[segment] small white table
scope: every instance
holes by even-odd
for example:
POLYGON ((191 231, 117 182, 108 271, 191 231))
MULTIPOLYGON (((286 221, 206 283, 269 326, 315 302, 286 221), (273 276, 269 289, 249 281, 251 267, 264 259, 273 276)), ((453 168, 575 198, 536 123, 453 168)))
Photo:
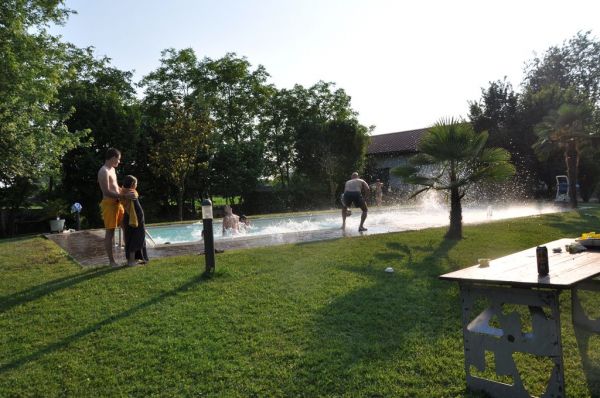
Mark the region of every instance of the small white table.
POLYGON ((560 322, 559 293, 565 289, 572 289, 572 317, 574 325, 593 333, 600 333, 600 319, 590 319, 583 309, 577 292, 581 290, 600 291, 600 280, 593 279, 600 274, 600 251, 593 250, 572 254, 566 253, 565 246, 575 239, 562 239, 540 245, 548 248, 550 275, 538 277, 535 247, 500 258, 491 260, 488 267, 475 266, 442 275, 440 279, 458 282, 460 289, 465 361, 466 382, 470 389, 484 391, 495 397, 531 397, 523 384, 512 354, 517 352, 550 358, 554 365, 543 397, 565 397, 565 387, 560 322), (472 375, 472 366, 482 373, 486 368, 485 353, 493 353, 496 375, 512 377, 513 383, 508 384, 472 375), (523 322, 517 310, 507 313, 502 309, 506 305, 526 306, 529 310, 531 330, 523 330, 523 322), (553 253, 552 248, 562 248, 562 253, 553 253), (477 309, 483 302, 485 307, 480 313, 477 309))

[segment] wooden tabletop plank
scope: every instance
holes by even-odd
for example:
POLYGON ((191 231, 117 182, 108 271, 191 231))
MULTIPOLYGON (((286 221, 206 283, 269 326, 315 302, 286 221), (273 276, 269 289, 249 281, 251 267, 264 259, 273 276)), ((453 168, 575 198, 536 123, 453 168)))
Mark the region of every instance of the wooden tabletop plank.
POLYGON ((504 284, 528 287, 569 288, 582 281, 600 274, 600 250, 590 250, 575 254, 569 254, 565 249, 565 245, 573 243, 575 239, 566 238, 542 244, 539 246, 546 246, 548 250, 549 264, 549 275, 540 278, 537 271, 536 247, 531 248, 496 259, 491 260, 488 267, 482 267, 476 265, 460 270, 441 275, 439 279, 463 282, 473 282, 489 284, 504 284), (562 253, 553 253, 552 249, 561 247, 562 253))

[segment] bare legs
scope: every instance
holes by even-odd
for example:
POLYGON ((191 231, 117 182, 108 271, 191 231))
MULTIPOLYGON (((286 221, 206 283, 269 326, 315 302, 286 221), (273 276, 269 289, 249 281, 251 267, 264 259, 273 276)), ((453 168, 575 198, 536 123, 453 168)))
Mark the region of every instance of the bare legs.
POLYGON ((344 206, 342 208, 342 225, 341 229, 345 229, 345 226, 346 220, 348 207, 344 206))
POLYGON ((361 216, 361 220, 358 231, 361 232, 368 230, 364 227, 364 223, 367 217, 368 209, 365 203, 363 203, 361 207, 362 212, 361 216))
POLYGON ((115 229, 106 229, 105 232, 104 244, 105 248, 109 261, 111 267, 116 267, 120 266, 116 262, 114 258, 114 254, 113 250, 114 246, 114 241, 115 229))
MULTIPOLYGON (((364 227, 364 223, 367 217, 368 211, 366 204, 363 204, 361 207, 362 212, 361 217, 361 219, 359 227, 359 232, 365 231, 368 229, 364 227)), ((346 218, 348 214, 348 207, 344 206, 343 208, 342 206, 342 225, 341 229, 345 229, 346 223, 346 218)))

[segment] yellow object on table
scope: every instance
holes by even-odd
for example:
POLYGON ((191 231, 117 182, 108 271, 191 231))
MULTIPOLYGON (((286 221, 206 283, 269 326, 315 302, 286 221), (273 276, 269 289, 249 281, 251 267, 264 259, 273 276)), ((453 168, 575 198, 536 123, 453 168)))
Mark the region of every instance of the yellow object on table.
POLYGON ((586 233, 582 233, 581 238, 579 238, 584 240, 587 239, 600 239, 600 234, 593 232, 590 232, 586 233))

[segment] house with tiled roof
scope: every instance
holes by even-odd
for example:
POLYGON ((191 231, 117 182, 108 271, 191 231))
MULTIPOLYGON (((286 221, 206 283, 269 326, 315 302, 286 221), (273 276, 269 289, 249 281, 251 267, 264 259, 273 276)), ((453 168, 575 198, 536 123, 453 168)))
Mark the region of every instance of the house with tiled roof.
POLYGON ((405 165, 408 158, 418 152, 417 146, 422 136, 427 132, 428 128, 391 133, 371 136, 371 141, 367 150, 367 158, 370 165, 370 178, 374 181, 377 177, 384 183, 384 187, 394 190, 401 190, 405 188, 401 179, 390 174, 390 170, 401 165, 405 165))

